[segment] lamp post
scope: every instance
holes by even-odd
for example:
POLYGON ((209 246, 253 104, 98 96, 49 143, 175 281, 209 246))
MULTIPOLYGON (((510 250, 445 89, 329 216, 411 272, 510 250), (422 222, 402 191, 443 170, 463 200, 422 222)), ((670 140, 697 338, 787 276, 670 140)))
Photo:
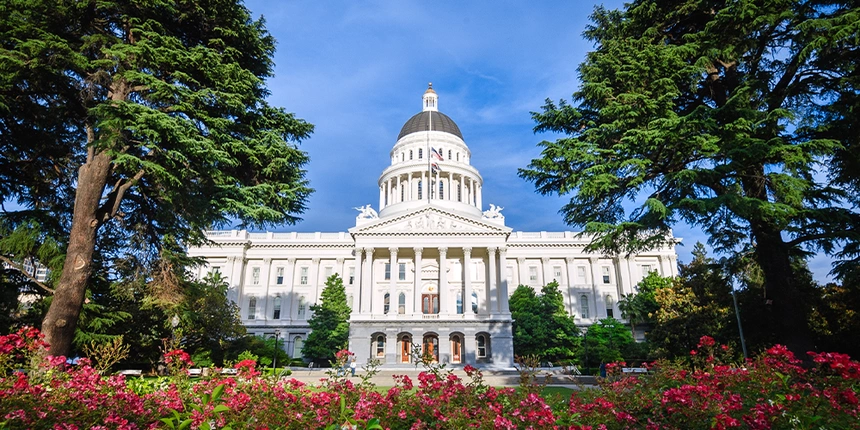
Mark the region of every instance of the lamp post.
POLYGON ((172 347, 174 348, 178 347, 177 343, 176 334, 176 330, 180 322, 178 315, 174 314, 170 321, 172 329, 172 339, 173 343, 172 347))
POLYGON ((733 300, 736 317, 738 325, 741 344, 744 357, 745 361, 747 358, 747 351, 745 343, 745 340, 742 327, 740 315, 734 287, 732 286, 731 292, 733 300))
POLYGON ((277 329, 275 331, 275 343, 274 347, 273 368, 273 375, 277 366, 278 346, 280 331, 281 330, 277 329))

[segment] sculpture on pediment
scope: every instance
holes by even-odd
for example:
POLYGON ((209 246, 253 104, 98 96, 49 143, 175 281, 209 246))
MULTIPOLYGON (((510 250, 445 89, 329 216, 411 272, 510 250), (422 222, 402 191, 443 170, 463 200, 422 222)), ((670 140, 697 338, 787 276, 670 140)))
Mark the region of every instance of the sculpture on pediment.
POLYGON ((357 207, 353 207, 360 212, 356 219, 378 219, 378 213, 372 208, 370 204, 366 204, 368 205, 357 207))
POLYGON ((483 212, 483 219, 495 219, 504 218, 501 212, 504 208, 500 206, 497 206, 493 204, 489 204, 490 209, 483 212))

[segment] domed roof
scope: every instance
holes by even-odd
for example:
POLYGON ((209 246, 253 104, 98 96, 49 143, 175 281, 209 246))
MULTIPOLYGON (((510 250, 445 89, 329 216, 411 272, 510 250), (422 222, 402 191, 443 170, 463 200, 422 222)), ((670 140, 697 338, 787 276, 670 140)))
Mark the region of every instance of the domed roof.
POLYGON ((432 116, 432 130, 450 133, 464 140, 459 128, 451 118, 441 112, 435 111, 422 111, 409 119, 403 126, 398 136, 398 140, 407 135, 412 133, 419 132, 428 131, 432 116))

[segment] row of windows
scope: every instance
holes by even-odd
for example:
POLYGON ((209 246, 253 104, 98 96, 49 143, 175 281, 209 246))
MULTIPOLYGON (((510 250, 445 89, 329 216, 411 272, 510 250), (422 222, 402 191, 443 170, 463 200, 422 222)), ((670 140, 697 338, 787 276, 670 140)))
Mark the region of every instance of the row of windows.
MULTIPOLYGON (((249 297, 246 319, 251 320, 256 319, 257 313, 257 298, 253 296, 249 297)), ((281 319, 281 307, 282 300, 281 296, 276 296, 273 300, 273 312, 272 319, 281 319)), ((305 297, 303 296, 299 298, 298 307, 298 319, 305 319, 308 306, 305 297)))
MULTIPOLYGON (((439 298, 438 294, 422 294, 421 302, 423 314, 438 314, 440 311, 439 298)), ((402 291, 398 296, 398 314, 405 314, 406 310, 406 294, 402 291)), ((456 314, 463 314, 463 305, 462 292, 458 291, 456 298, 456 314)), ((383 299, 383 312, 387 315, 390 311, 390 293, 385 293, 383 299)), ((478 314, 478 298, 477 293, 473 292, 472 295, 471 308, 473 313, 478 314)))
MULTIPOLYGON (((586 319, 590 318, 589 307, 589 301, 587 295, 581 295, 579 301, 581 318, 586 319)), ((606 313, 607 317, 612 318, 614 317, 614 298, 610 295, 606 295, 605 300, 606 309, 606 313)))
MULTIPOLYGON (((427 334, 423 336, 420 351, 423 357, 432 357, 435 361, 439 361, 439 339, 437 335, 433 334, 427 334)), ((407 363, 411 362, 414 351, 414 347, 411 336, 405 335, 398 340, 399 345, 396 360, 401 363, 407 363)), ((449 339, 450 343, 451 363, 461 363, 465 354, 463 346, 463 337, 458 334, 452 334, 449 339)), ((481 333, 475 336, 475 355, 477 359, 484 359, 488 357, 490 346, 489 336, 485 334, 481 333)), ((387 339, 385 334, 377 334, 371 337, 371 354, 379 359, 385 359, 385 352, 387 339)))
MULTIPOLYGON (((460 161, 460 152, 453 152, 450 148, 447 152, 447 160, 451 160, 460 161)), ((411 150, 401 152, 400 155, 401 161, 406 161, 408 153, 408 160, 413 160, 413 150, 409 149, 411 150)), ((423 148, 419 148, 417 151, 417 159, 423 159, 423 148)), ((438 154, 443 155, 446 153, 441 146, 438 150, 438 154)), ((395 159, 398 157, 395 155, 395 159)))
MULTIPOLYGON (((308 285, 308 279, 309 267, 305 266, 300 267, 299 285, 308 285)), ((587 278, 585 266, 577 266, 577 284, 585 284, 587 278)), ((601 266, 603 284, 611 284, 611 271, 609 266, 601 266)), ((529 282, 538 282, 538 266, 529 266, 529 282)), ((252 285, 260 285, 260 267, 252 267, 252 285)), ((276 284, 281 286, 284 282, 284 267, 276 267, 276 284)), ((398 279, 402 281, 406 280, 406 263, 399 263, 398 279)), ((553 274, 555 280, 562 280, 562 266, 553 266, 553 274)), ((355 267, 349 269, 348 285, 353 285, 355 280, 355 267)), ((390 263, 385 263, 385 271, 384 280, 391 280, 391 268, 390 263)), ((643 276, 655 269, 650 264, 642 264, 641 268, 643 276)), ((472 280, 478 281, 478 263, 473 263, 472 280)), ((507 266, 507 279, 510 285, 513 281, 513 267, 507 266)), ((324 267, 325 280, 333 274, 333 267, 324 267)), ((220 266, 213 266, 210 270, 214 273, 220 273, 220 266)), ((420 180, 419 182, 419 200, 420 198, 420 180)))

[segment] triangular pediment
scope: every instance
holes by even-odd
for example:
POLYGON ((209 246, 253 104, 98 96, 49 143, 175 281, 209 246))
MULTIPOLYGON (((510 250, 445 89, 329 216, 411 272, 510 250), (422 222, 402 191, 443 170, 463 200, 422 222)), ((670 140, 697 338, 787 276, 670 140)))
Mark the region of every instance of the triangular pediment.
POLYGON ((384 235, 401 234, 422 234, 445 235, 478 234, 491 235, 511 233, 511 228, 491 224, 480 220, 446 211, 435 207, 426 207, 415 211, 379 220, 349 230, 352 235, 380 234, 384 235))

